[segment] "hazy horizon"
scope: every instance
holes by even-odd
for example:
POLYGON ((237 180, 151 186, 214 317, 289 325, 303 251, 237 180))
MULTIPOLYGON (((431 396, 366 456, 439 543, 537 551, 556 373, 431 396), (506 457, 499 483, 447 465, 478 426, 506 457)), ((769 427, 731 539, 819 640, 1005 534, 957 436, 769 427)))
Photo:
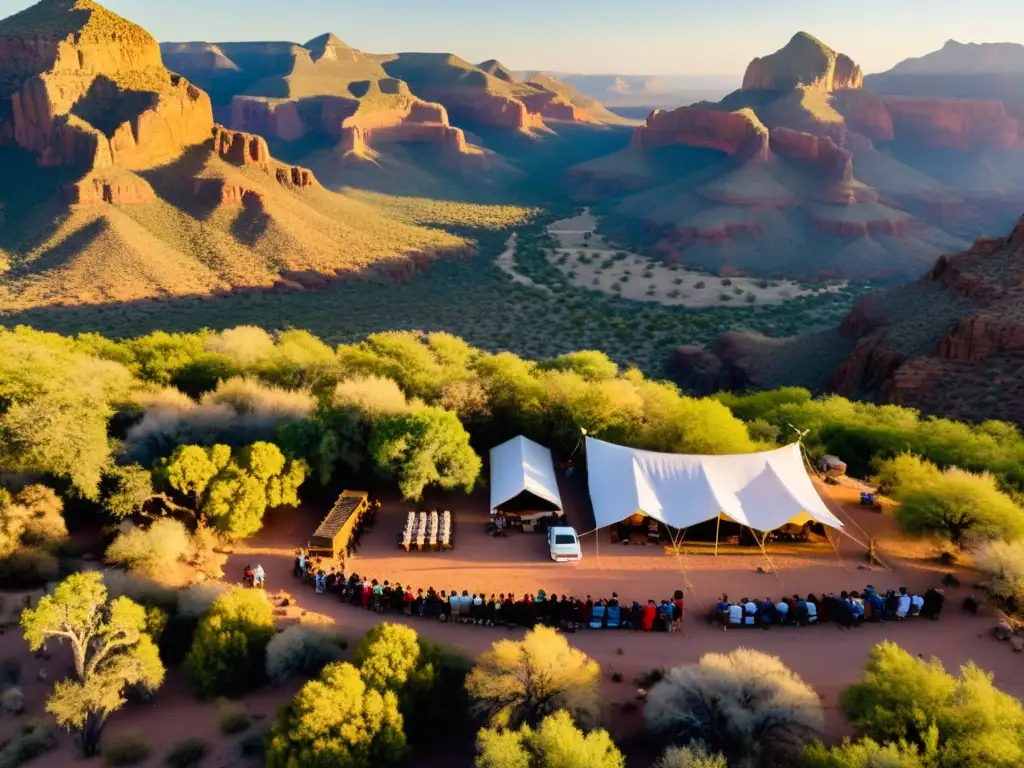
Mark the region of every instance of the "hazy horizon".
MULTIPOLYGON (((333 0, 250 0, 243 6, 199 0, 176 0, 172 3, 149 0, 107 0, 103 5, 143 26, 161 41, 287 41, 301 43, 330 31, 356 48, 370 52, 427 51, 452 52, 474 63, 495 57, 515 70, 541 70, 580 74, 615 74, 712 77, 740 77, 750 59, 776 51, 797 31, 807 31, 857 61, 867 73, 885 71, 903 59, 924 55, 953 38, 961 42, 1024 42, 1024 6, 1008 0, 981 0, 964 6, 942 6, 928 0, 863 0, 854 8, 802 0, 779 0, 771 5, 757 0, 725 0, 714 6, 676 0, 649 0, 628 5, 610 0, 560 0, 555 6, 542 0, 525 0, 487 7, 465 0, 428 4, 415 0, 394 0, 386 7, 333 0)), ((0 17, 6 17, 32 4, 21 0, 0 0, 0 17)))

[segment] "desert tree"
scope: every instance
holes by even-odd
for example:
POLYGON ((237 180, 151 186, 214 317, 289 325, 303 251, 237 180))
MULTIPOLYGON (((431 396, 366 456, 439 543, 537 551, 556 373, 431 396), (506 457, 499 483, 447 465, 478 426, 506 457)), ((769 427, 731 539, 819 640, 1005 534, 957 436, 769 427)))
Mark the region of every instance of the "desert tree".
POLYGON ((462 488, 468 492, 472 490, 479 476, 482 462, 471 446, 469 436, 456 414, 436 407, 425 407, 408 412, 382 417, 373 424, 369 450, 378 471, 382 476, 396 480, 404 498, 411 500, 420 499, 427 485, 436 485, 444 489, 462 488))
POLYGON ((606 730, 598 729, 585 733, 575 725, 570 714, 564 711, 557 711, 545 717, 536 729, 524 724, 517 730, 484 727, 478 734, 476 768, 625 768, 624 758, 606 730))
POLYGON ((564 637, 551 628, 539 627, 528 632, 522 641, 501 640, 493 644, 491 649, 480 656, 466 681, 473 712, 493 726, 515 728, 525 724, 536 728, 544 717, 559 710, 566 710, 577 723, 586 728, 596 725, 600 716, 600 698, 598 688, 600 669, 598 664, 581 651, 570 646, 564 637))
POLYGON ((804 746, 820 737, 823 731, 823 714, 820 702, 814 691, 776 657, 741 647, 728 654, 706 654, 694 665, 674 668, 649 691, 644 713, 647 726, 652 732, 680 745, 701 742, 726 756, 732 764, 743 766, 767 766, 782 763, 799 755, 804 746))
POLYGON ((276 724, 269 735, 266 757, 267 768, 291 768, 295 766, 330 766, 334 768, 384 768, 402 764, 408 753, 397 697, 392 691, 379 692, 367 686, 356 668, 347 663, 332 663, 327 666, 318 679, 306 683, 289 706, 281 710, 276 724))
POLYGON ((996 540, 981 543, 973 552, 975 565, 985 576, 983 584, 986 591, 995 598, 1010 612, 1017 613, 1024 611, 1024 540, 1009 542, 996 540))
POLYGON ((864 736, 883 742, 905 741, 937 754, 937 764, 953 768, 979 766, 1002 768, 1024 765, 1024 703, 994 687, 991 676, 973 664, 962 666, 959 677, 949 674, 937 659, 925 660, 913 656, 892 643, 884 642, 871 649, 863 681, 845 690, 841 699, 845 714, 864 736))
POLYGON ((964 546, 969 535, 986 539, 1003 538, 1013 540, 1024 537, 1024 510, 1013 499, 998 488, 995 477, 990 474, 976 474, 953 467, 934 475, 922 477, 919 484, 900 482, 893 490, 893 497, 898 503, 894 511, 895 518, 901 529, 910 534, 927 534, 943 536, 956 546, 964 546))
POLYGON ((20 616, 25 638, 31 650, 38 650, 51 638, 71 645, 75 676, 57 683, 47 703, 47 710, 54 715, 58 724, 79 731, 83 755, 89 757, 98 753, 102 729, 109 715, 124 706, 126 693, 130 688, 152 693, 163 683, 165 671, 156 646, 146 630, 147 622, 146 609, 124 596, 109 601, 101 573, 87 572, 72 575, 56 587, 52 594, 42 597, 35 608, 26 609, 20 616))
POLYGON ((421 638, 411 627, 386 622, 378 625, 365 634, 356 647, 352 660, 369 688, 382 692, 391 691, 396 694, 405 725, 406 735, 411 743, 426 743, 441 736, 460 736, 467 724, 469 703, 465 684, 471 665, 465 656, 421 638))

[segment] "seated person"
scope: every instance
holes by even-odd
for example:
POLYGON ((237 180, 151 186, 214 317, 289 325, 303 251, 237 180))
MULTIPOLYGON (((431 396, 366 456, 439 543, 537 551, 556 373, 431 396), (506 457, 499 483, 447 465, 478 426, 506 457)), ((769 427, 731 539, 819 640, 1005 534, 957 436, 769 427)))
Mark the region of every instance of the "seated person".
POLYGON ((608 605, 606 614, 607 618, 606 624, 607 628, 621 628, 621 609, 619 605, 608 605))
POLYGON ((875 622, 880 622, 884 621, 885 611, 885 600, 873 590, 867 597, 866 604, 866 611, 867 620, 875 622))
POLYGON ((896 619, 904 619, 909 615, 911 607, 911 600, 908 594, 906 587, 901 587, 899 591, 898 602, 896 612, 896 619))
POLYGON ((753 626, 756 622, 757 607, 755 603, 747 598, 743 598, 744 625, 753 626))
POLYGON ((923 603, 920 616, 935 620, 939 619, 944 603, 944 592, 940 589, 930 589, 924 594, 923 603))
POLYGON ((776 621, 776 607, 771 598, 767 598, 758 605, 758 615, 759 623, 766 628, 776 621))
POLYGON ((919 616, 924 605, 924 598, 918 594, 911 595, 911 606, 909 615, 914 616, 919 616))
POLYGON ((817 602, 810 599, 813 596, 810 596, 806 601, 802 601, 801 604, 806 607, 806 624, 816 624, 818 619, 817 610, 817 602))
POLYGON ((776 603, 775 608, 778 624, 785 624, 790 623, 789 610, 789 605, 785 598, 782 598, 776 603))
POLYGON ((743 607, 737 604, 730 604, 728 608, 728 625, 733 626, 738 626, 742 625, 744 611, 743 607))
POLYGON ((606 607, 601 601, 593 606, 591 613, 591 617, 589 625, 591 629, 601 629, 604 625, 606 611, 606 607))

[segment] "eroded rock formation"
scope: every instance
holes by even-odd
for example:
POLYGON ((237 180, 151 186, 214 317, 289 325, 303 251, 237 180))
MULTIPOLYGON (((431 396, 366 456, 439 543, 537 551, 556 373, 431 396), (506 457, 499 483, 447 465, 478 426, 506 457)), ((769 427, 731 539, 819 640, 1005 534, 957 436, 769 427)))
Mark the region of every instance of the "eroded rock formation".
POLYGON ((652 148, 676 145, 683 145, 718 149, 728 154, 763 161, 769 158, 769 131, 749 108, 733 112, 715 110, 698 107, 683 107, 670 111, 654 110, 648 118, 646 124, 635 131, 630 144, 635 147, 652 148))
POLYGON ((847 55, 838 53, 808 34, 800 31, 783 48, 770 55, 754 59, 748 66, 743 79, 742 91, 789 91, 801 86, 829 93, 840 89, 861 88, 863 84, 863 72, 847 55))
POLYGON ((68 165, 90 169, 116 166, 133 170, 150 168, 177 158, 185 148, 207 141, 213 124, 212 109, 207 94, 164 69, 158 44, 148 33, 89 0, 46 0, 4 21, 0 29, 0 100, 10 100, 11 135, 20 147, 36 154, 42 165, 68 165))
POLYGON ((900 141, 917 143, 938 148, 961 150, 1005 150, 1024 147, 1024 107, 994 101, 923 98, 881 95, 860 91, 848 91, 835 95, 833 103, 842 114, 850 128, 875 142, 900 141))

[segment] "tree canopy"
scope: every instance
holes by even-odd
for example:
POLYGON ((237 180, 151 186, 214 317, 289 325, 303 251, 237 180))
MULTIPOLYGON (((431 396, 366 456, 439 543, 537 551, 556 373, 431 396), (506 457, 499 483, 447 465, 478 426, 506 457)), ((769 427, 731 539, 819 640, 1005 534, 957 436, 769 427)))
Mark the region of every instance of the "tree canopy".
POLYGON ((76 677, 57 682, 46 708, 62 726, 79 731, 84 757, 97 754, 102 729, 109 715, 124 705, 126 690, 132 686, 151 692, 162 684, 165 672, 155 644, 147 631, 146 609, 124 596, 108 602, 107 591, 100 573, 88 572, 72 575, 56 587, 52 594, 42 597, 35 608, 26 609, 20 616, 25 638, 31 650, 39 650, 49 638, 70 644, 76 677))
POLYGON ((267 768, 292 768, 299 765, 311 768, 384 768, 401 764, 408 752, 396 695, 391 691, 380 692, 368 687, 355 667, 347 663, 331 663, 324 669, 319 679, 307 682, 290 705, 282 710, 269 736, 266 760, 267 768))
POLYGON ((493 644, 491 649, 480 656, 466 681, 474 713, 485 718, 494 727, 517 728, 522 725, 538 726, 544 717, 559 710, 566 710, 580 726, 589 727, 598 722, 600 706, 598 687, 600 671, 598 664, 581 651, 569 645, 564 637, 551 628, 539 627, 528 632, 522 641, 500 640, 493 644))
POLYGON ((961 668, 959 678, 947 673, 939 661, 918 659, 892 643, 884 642, 871 649, 863 681, 847 689, 841 700, 847 716, 863 735, 881 742, 905 741, 937 756, 937 764, 947 768, 1007 768, 1024 764, 1024 703, 994 687, 991 676, 971 663, 961 668))
POLYGON ((600 729, 585 733, 576 726, 568 712, 557 711, 543 719, 535 731, 525 724, 517 730, 482 728, 477 737, 477 749, 476 768, 625 768, 624 757, 615 745, 607 731, 600 729))

